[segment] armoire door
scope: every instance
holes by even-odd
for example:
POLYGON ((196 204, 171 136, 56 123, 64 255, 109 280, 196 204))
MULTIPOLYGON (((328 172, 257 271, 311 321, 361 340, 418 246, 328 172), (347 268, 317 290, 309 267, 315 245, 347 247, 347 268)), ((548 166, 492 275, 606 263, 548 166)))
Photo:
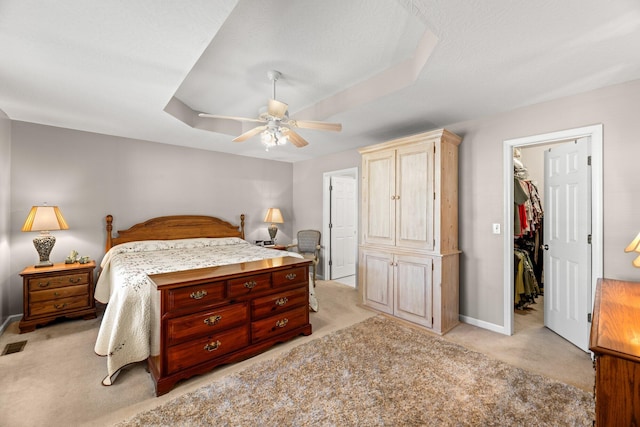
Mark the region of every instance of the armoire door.
POLYGON ((433 311, 432 289, 433 277, 433 259, 426 257, 403 255, 396 255, 394 259, 394 281, 395 285, 394 306, 394 315, 398 317, 427 327, 432 327, 433 311))
POLYGON ((434 188, 434 142, 424 142, 426 143, 412 144, 398 149, 396 153, 396 189, 395 193, 396 211, 396 245, 409 248, 433 250, 435 245, 434 236, 434 201, 435 197, 434 188))
POLYGON ((362 193, 363 201, 362 205, 363 215, 363 242, 369 244, 376 244, 395 245, 395 150, 388 150, 363 156, 363 184, 362 193))
POLYGON ((360 278, 365 284, 363 297, 365 305, 386 313, 393 314, 393 261, 393 255, 386 252, 365 249, 361 251, 360 264, 360 278))

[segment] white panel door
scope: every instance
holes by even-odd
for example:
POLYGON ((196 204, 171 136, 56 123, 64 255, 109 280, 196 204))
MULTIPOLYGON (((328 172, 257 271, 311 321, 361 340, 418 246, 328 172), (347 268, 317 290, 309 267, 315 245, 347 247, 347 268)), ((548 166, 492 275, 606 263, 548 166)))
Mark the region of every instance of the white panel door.
POLYGON ((331 266, 330 279, 335 279, 355 275, 356 265, 356 241, 357 221, 356 202, 357 194, 356 180, 351 177, 331 177, 331 204, 330 237, 330 248, 331 266))
POLYGON ((545 291, 544 314, 544 325, 583 350, 588 351, 589 326, 588 315, 591 310, 591 246, 589 240, 591 230, 590 167, 587 162, 590 151, 590 143, 588 138, 583 138, 573 142, 566 143, 545 151, 544 242, 545 246, 544 267, 544 287, 545 291))

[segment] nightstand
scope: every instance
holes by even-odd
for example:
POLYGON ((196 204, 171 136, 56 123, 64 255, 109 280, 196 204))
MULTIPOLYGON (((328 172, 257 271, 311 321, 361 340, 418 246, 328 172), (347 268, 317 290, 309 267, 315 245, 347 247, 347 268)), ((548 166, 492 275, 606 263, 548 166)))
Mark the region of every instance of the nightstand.
POLYGON ((43 325, 54 320, 59 317, 82 317, 86 320, 97 317, 94 296, 94 277, 95 261, 84 264, 77 263, 71 264, 57 263, 50 267, 27 267, 20 274, 23 278, 23 317, 19 324, 20 333, 30 332, 34 330, 36 326, 43 325))

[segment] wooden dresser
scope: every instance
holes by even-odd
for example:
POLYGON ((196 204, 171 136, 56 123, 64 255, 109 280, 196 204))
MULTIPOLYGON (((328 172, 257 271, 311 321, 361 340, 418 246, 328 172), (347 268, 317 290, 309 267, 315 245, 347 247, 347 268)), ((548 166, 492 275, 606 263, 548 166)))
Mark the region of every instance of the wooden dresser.
POLYGON ((19 333, 32 332, 37 325, 42 325, 52 321, 59 317, 82 317, 86 319, 96 318, 96 312, 94 296, 94 277, 95 261, 84 264, 75 263, 73 264, 57 263, 50 267, 27 267, 20 274, 23 278, 23 317, 19 324, 19 333))
POLYGON ((151 275, 152 287, 151 315, 152 323, 151 353, 148 363, 158 396, 170 391, 177 381, 206 372, 217 366, 242 360, 262 352, 277 343, 285 341, 301 334, 308 335, 313 331, 309 319, 309 266, 312 261, 291 257, 278 258, 223 266, 151 275))
POLYGON ((640 282, 631 282, 608 279, 598 279, 590 339, 590 349, 595 355, 596 378, 595 389, 596 413, 596 426, 640 426, 640 282))

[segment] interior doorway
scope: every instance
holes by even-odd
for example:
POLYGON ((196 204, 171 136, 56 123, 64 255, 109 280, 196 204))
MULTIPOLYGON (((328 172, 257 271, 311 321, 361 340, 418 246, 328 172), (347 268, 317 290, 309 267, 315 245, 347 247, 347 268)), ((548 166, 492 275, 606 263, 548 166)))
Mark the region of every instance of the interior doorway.
POLYGON ((337 280, 346 285, 356 287, 356 275, 358 216, 358 168, 350 168, 323 173, 323 243, 324 247, 323 270, 323 279, 328 280, 337 280))
MULTIPOLYGON (((591 263, 589 275, 591 305, 588 310, 591 311, 597 279, 602 276, 603 252, 602 244, 603 240, 602 199, 602 147, 603 137, 602 125, 586 127, 504 141, 503 159, 504 167, 504 186, 505 192, 504 207, 504 327, 502 332, 510 336, 515 332, 514 321, 514 268, 513 253, 514 231, 514 183, 513 174, 514 168, 513 149, 517 147, 524 149, 538 147, 586 138, 591 142, 590 154, 591 158, 591 182, 590 186, 591 204, 590 212, 591 220, 591 263)), ((584 322, 588 321, 585 316, 584 322)))

